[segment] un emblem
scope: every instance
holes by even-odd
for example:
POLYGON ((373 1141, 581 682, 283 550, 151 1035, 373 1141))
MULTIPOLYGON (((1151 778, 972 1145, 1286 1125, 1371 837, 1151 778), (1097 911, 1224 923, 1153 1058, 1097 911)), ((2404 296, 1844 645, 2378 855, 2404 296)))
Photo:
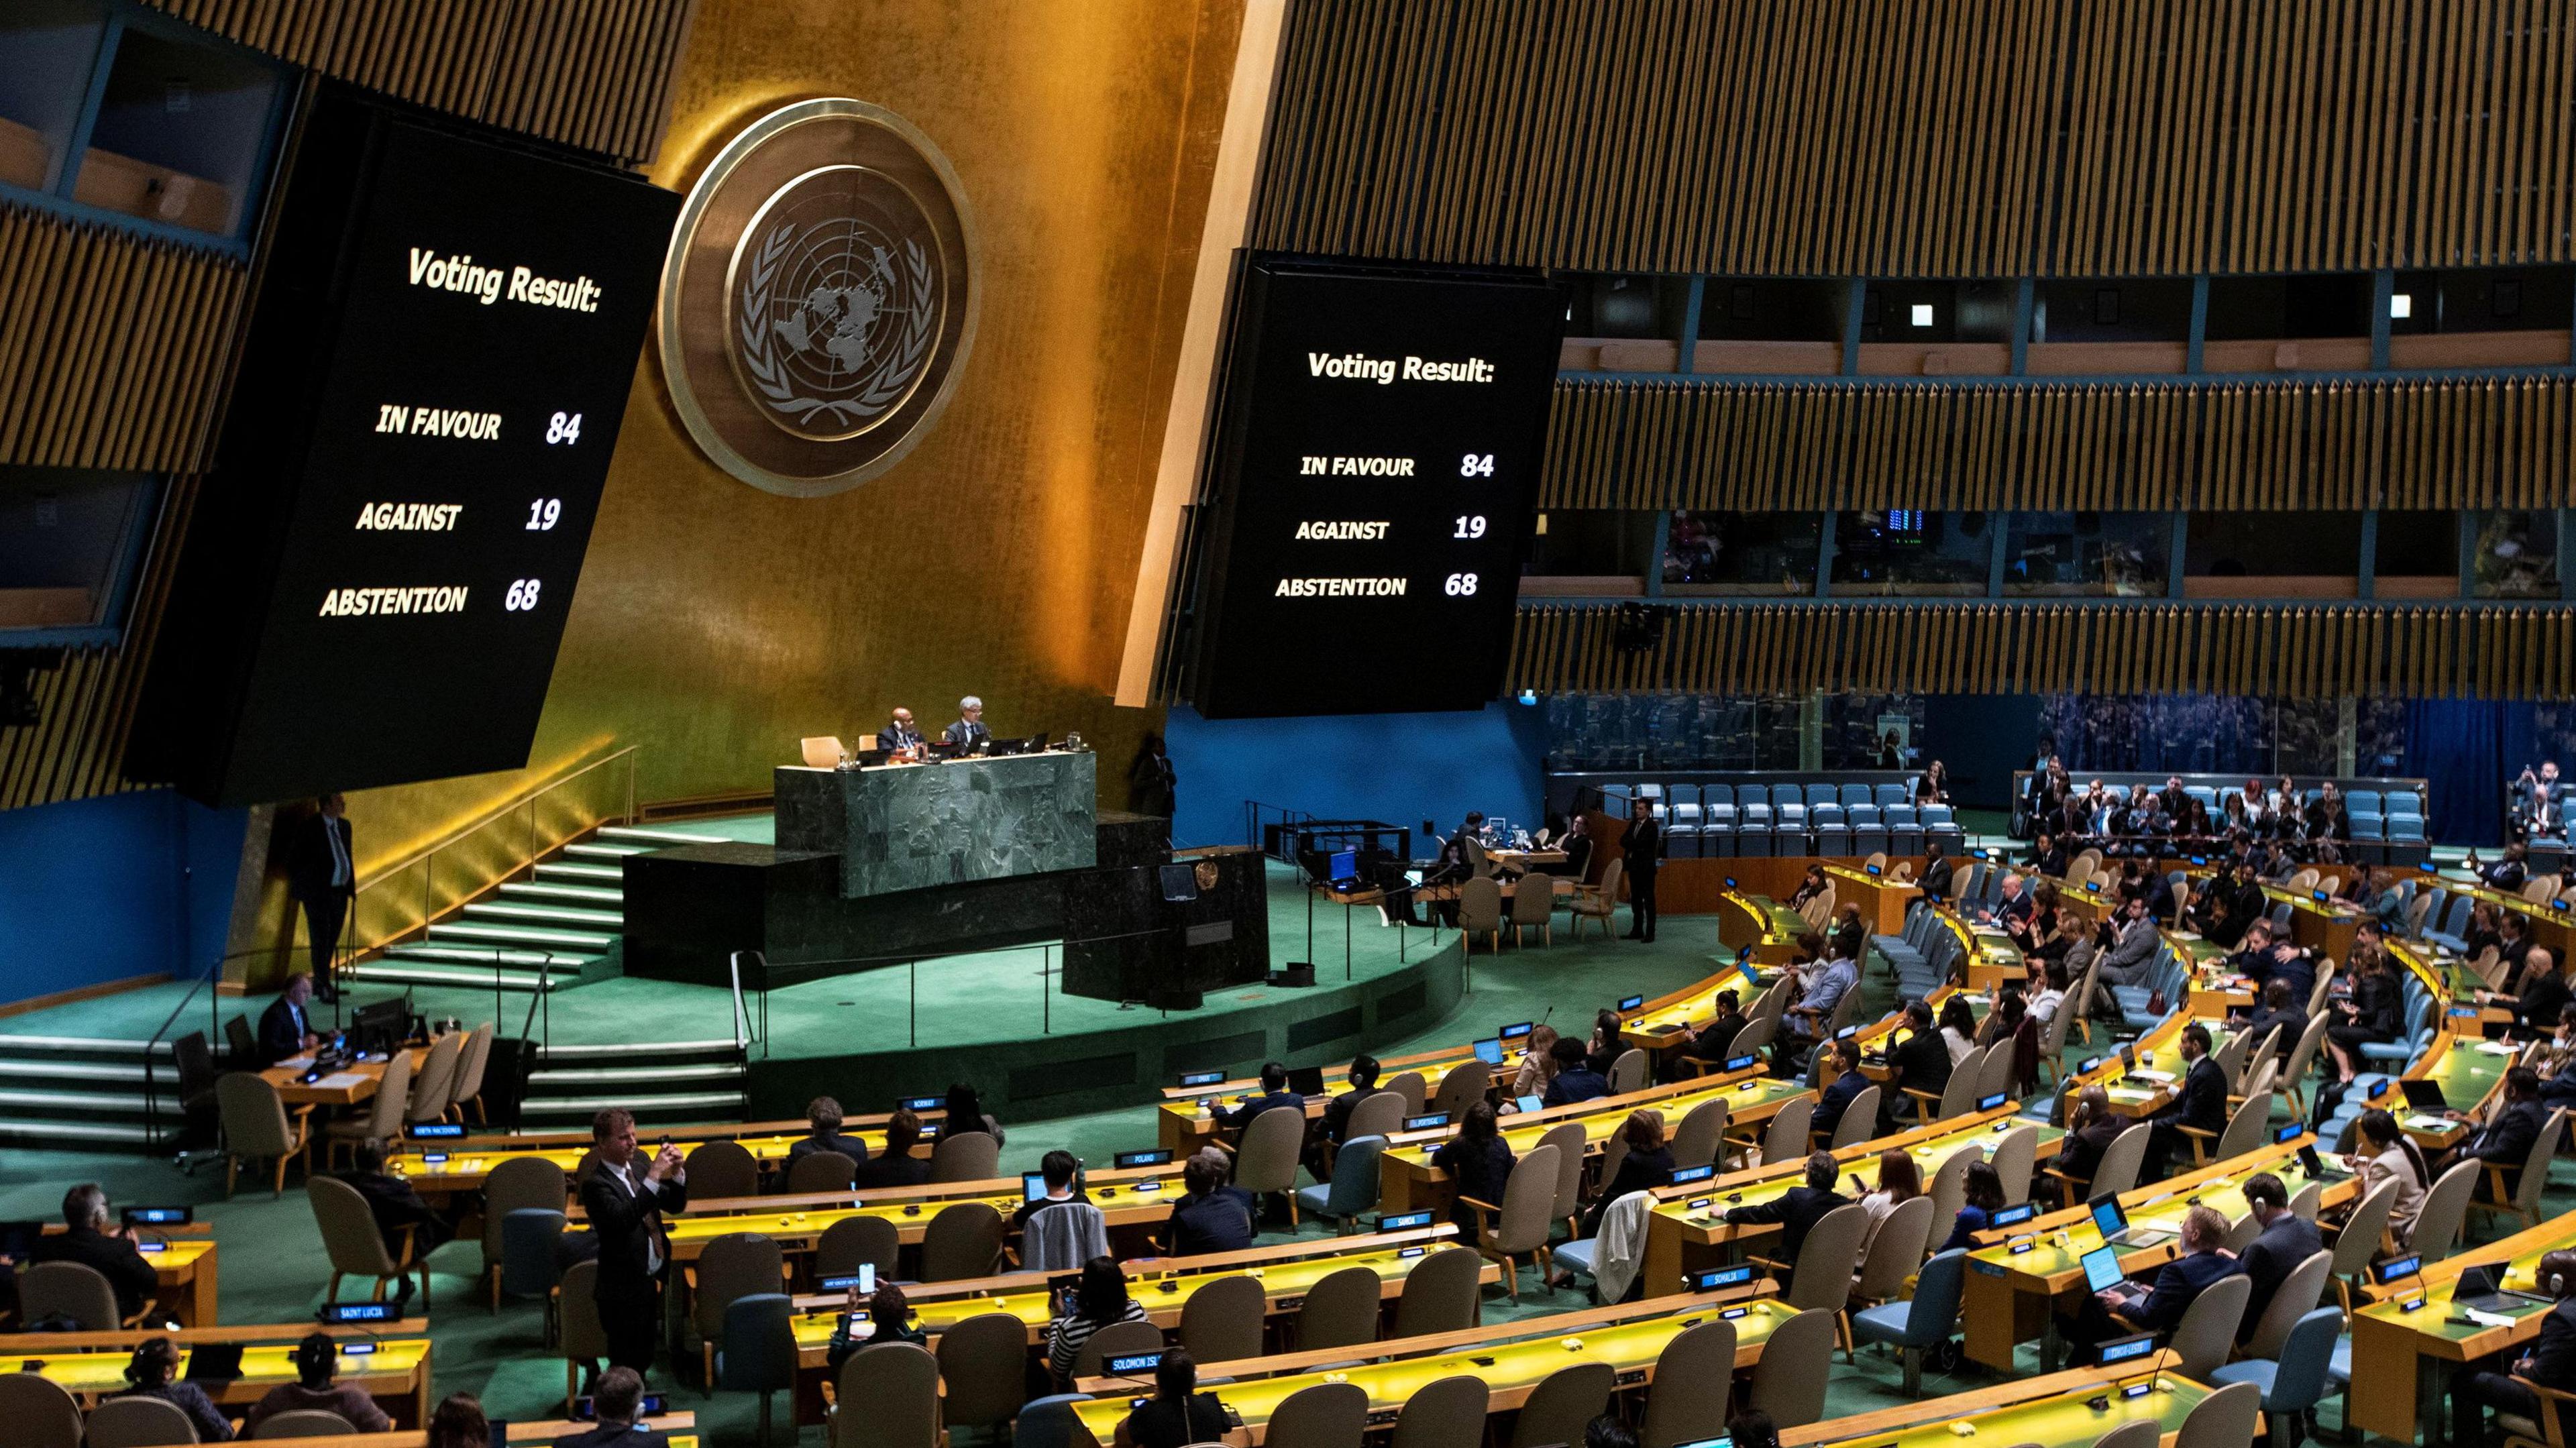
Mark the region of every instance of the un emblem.
POLYGON ((890 112, 850 99, 799 102, 759 119, 720 150, 692 189, 672 242, 661 289, 660 352, 675 410, 698 445, 728 472, 768 491, 804 497, 835 493, 886 470, 911 449, 945 407, 971 342, 975 305, 972 232, 954 174, 926 137, 890 112))

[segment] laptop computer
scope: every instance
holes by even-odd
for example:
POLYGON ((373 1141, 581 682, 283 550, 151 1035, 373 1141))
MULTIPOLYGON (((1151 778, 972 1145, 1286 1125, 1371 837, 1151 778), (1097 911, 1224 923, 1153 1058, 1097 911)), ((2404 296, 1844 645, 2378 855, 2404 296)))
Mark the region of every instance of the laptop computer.
POLYGON ((1500 1038, 1492 1038, 1474 1042, 1472 1047, 1475 1057, 1489 1066, 1501 1065, 1505 1056, 1500 1038))
POLYGON ((1288 1089, 1301 1096, 1310 1097, 1324 1094, 1325 1089, 1323 1069, 1318 1066, 1293 1067, 1288 1073, 1288 1089))
POLYGON ((2398 1083, 2408 1106, 2418 1111, 2440 1113, 2449 1110, 2449 1101, 2436 1081, 2418 1078, 2401 1078, 2398 1083))
POLYGON ((2088 1207, 2093 1222, 2105 1243, 2143 1247, 2155 1245, 2171 1239, 2177 1235, 2168 1229, 2151 1226, 2131 1228, 2115 1193, 2107 1193, 2089 1200, 2088 1207))
POLYGON ((2465 1269, 2458 1278, 2453 1291, 2453 1303, 2460 1308, 2493 1313, 2508 1312, 2531 1306, 2548 1307, 2554 1305, 2550 1300, 2526 1293, 2501 1288, 2494 1268, 2482 1265, 2465 1269))
POLYGON ((2080 1262, 2088 1290, 2097 1293, 2111 1293, 2125 1297, 2133 1288, 2120 1264, 2117 1247, 2106 1245, 2081 1254, 2080 1262))
POLYGON ((183 1376, 185 1380, 199 1382, 229 1382, 241 1376, 241 1365, 245 1345, 240 1343, 199 1343, 191 1345, 183 1376))

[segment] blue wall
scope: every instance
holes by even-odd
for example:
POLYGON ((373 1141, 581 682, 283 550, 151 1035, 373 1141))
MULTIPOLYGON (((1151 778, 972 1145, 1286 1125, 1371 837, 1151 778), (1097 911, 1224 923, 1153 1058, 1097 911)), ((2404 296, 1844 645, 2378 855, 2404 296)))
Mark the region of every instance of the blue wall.
POLYGON ((248 812, 209 810, 162 789, 0 812, 0 1003, 160 971, 191 979, 224 950, 248 812))
MULTIPOLYGON (((1178 781, 1174 841, 1183 845, 1245 843, 1245 800, 1331 818, 1369 818, 1417 829, 1426 817, 1448 831, 1471 809, 1534 825, 1540 818, 1545 710, 1502 701, 1475 713, 1397 714, 1207 721, 1185 706, 1171 709, 1166 734, 1178 781)), ((1417 837, 1417 855, 1430 849, 1417 837)))

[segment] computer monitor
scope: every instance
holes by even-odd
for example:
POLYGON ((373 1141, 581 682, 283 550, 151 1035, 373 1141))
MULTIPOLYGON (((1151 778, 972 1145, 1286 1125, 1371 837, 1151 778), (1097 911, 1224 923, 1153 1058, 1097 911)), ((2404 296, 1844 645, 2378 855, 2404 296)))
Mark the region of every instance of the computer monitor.
POLYGON ((2116 1194, 2106 1193, 2089 1200, 2088 1207, 2092 1221, 2105 1242, 2116 1240, 2127 1228, 2127 1219, 2116 1194))
POLYGON ((1044 1199, 1048 1194, 1048 1187, 1043 1172, 1024 1172, 1022 1176, 1024 1201, 1035 1202, 1044 1199))
POLYGON ((1354 880, 1358 879, 1358 855, 1356 850, 1345 850, 1330 854, 1328 866, 1328 879, 1335 881, 1354 880))
POLYGON ((2121 1266, 2117 1248, 2106 1245, 2084 1253, 2080 1259, 2088 1290, 2096 1293, 2108 1290, 2125 1282, 2127 1277, 2121 1266))
POLYGON ((1489 1066, 1502 1064, 1504 1057, 1502 1042, 1498 1037, 1473 1042, 1473 1051, 1476 1058, 1489 1066))
POLYGON ((348 1031, 349 1040, 361 1051, 384 1052, 401 1043, 406 1034, 410 1015, 410 1002, 407 995, 360 1006, 352 1015, 348 1031))
POLYGON ((1325 1090, 1324 1073, 1320 1066, 1304 1066, 1290 1069, 1288 1073, 1288 1089, 1298 1095, 1310 1097, 1323 1094, 1325 1090))

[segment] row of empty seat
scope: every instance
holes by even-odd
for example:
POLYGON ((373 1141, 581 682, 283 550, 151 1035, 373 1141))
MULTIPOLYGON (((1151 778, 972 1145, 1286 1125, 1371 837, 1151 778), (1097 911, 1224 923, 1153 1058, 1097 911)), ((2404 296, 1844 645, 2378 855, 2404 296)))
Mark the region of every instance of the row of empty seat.
MULTIPOLYGON (((1639 794, 1666 832, 1668 854, 1683 857, 1733 857, 1821 855, 1919 854, 1932 842, 1955 850, 1965 839, 1951 806, 1824 799, 1839 787, 1830 785, 1714 786, 1639 786, 1639 794), (1806 798, 1787 797, 1800 789, 1810 792, 1806 798), (1755 791, 1767 791, 1770 797, 1756 799, 1755 791)), ((1614 813, 1630 807, 1616 791, 1605 794, 1614 813)), ((1838 789, 1860 794, 1871 787, 1845 784, 1838 789)), ((1901 796, 1901 788, 1889 785, 1876 788, 1901 796)))

